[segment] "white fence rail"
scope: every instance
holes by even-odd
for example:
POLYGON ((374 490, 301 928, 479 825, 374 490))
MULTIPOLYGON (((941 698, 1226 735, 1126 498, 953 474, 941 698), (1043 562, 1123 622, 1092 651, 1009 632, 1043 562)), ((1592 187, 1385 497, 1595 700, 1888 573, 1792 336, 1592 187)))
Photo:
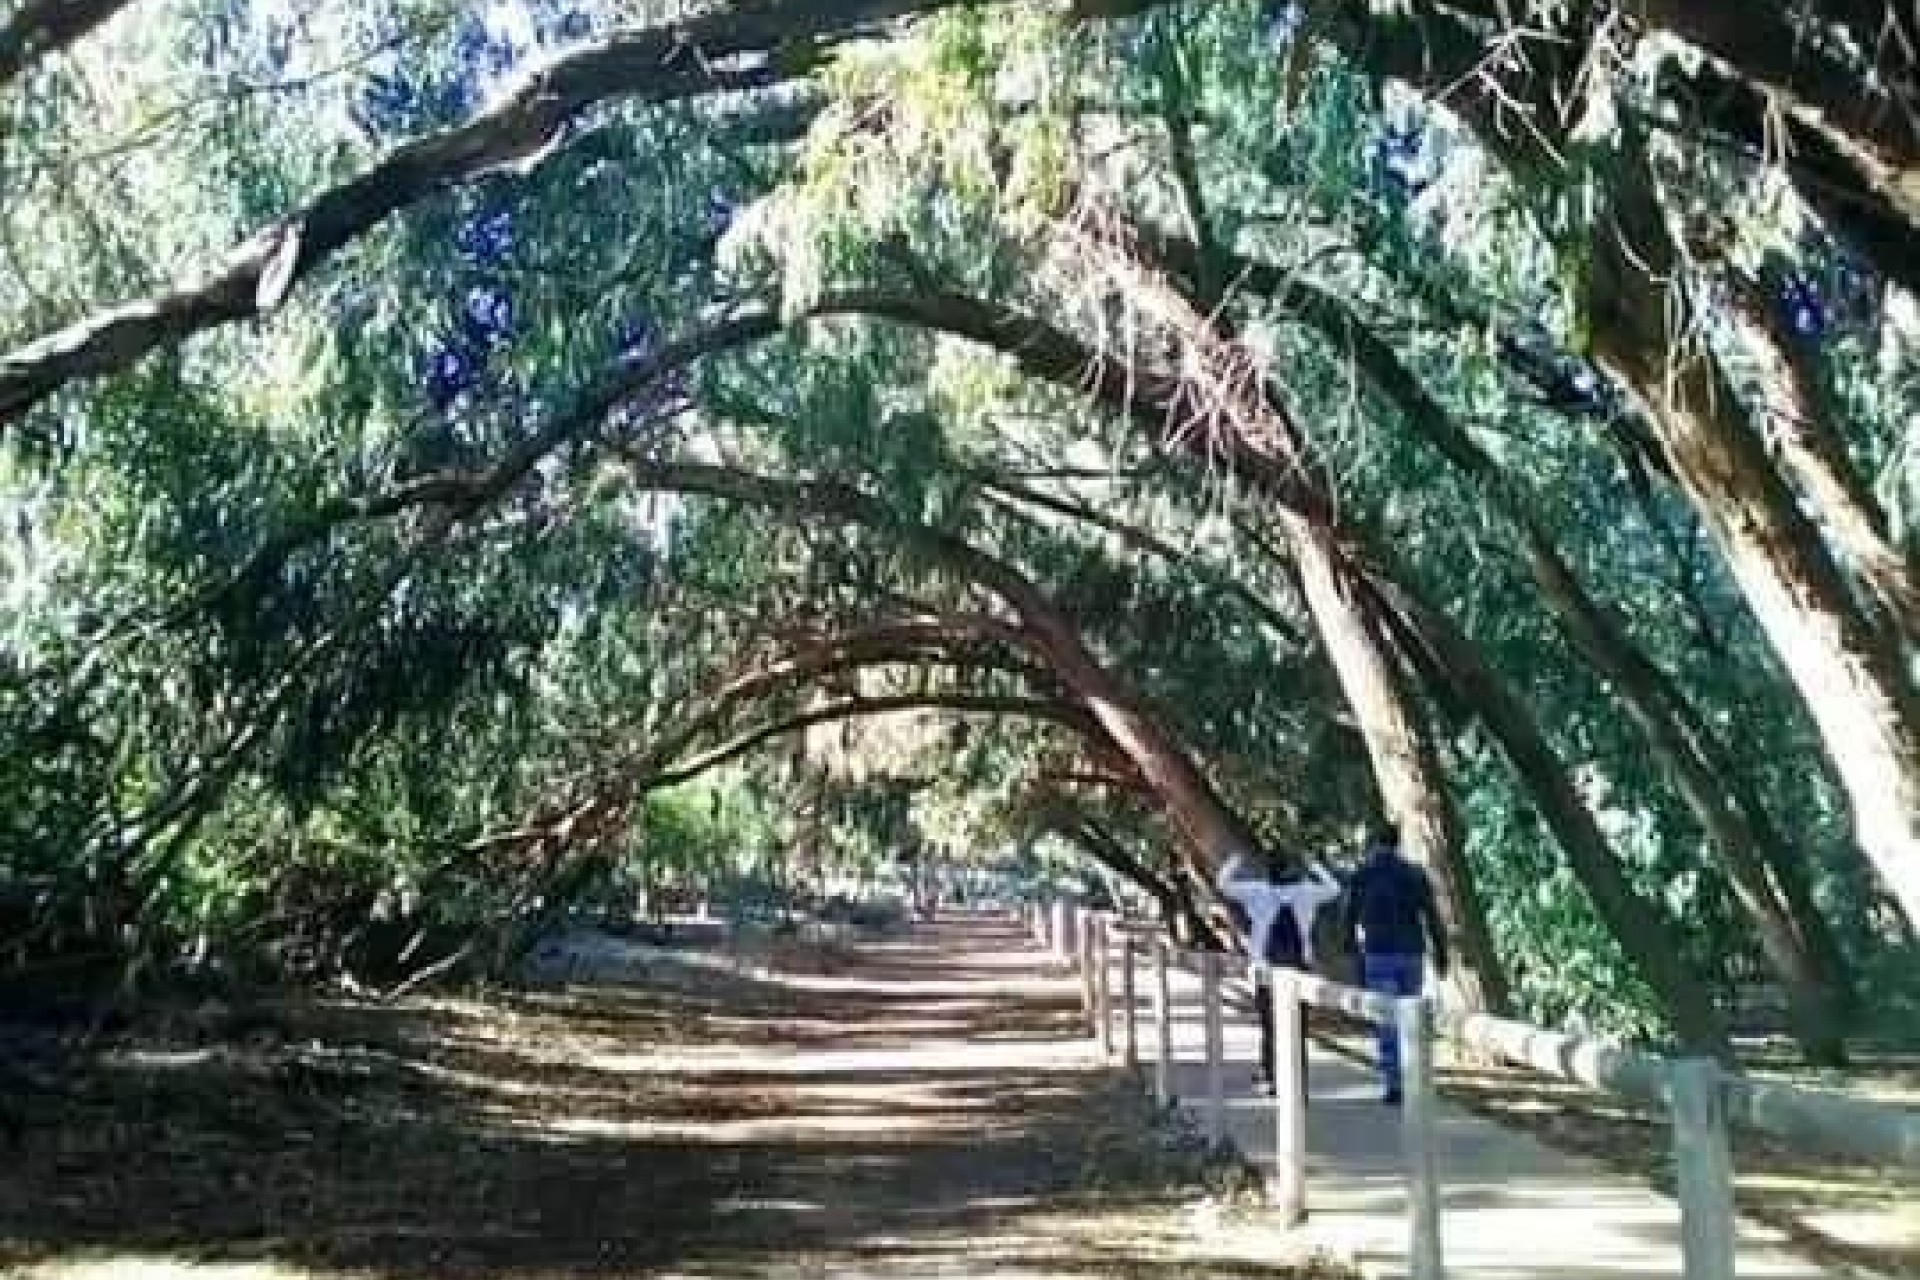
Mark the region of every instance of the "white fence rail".
MULTIPOLYGON (((1401 1056, 1403 1161, 1408 1184, 1408 1257, 1413 1280, 1442 1280, 1441 1177, 1434 1137, 1438 1098, 1434 1080, 1434 1043, 1442 1037, 1551 1077, 1627 1098, 1668 1117, 1672 1131, 1683 1269, 1686 1280, 1731 1280, 1735 1273, 1735 1219, 1729 1127, 1756 1130, 1823 1154, 1881 1167, 1920 1169, 1920 1112, 1842 1095, 1754 1080, 1706 1058, 1667 1058, 1506 1019, 1444 1010, 1425 997, 1395 999, 1292 970, 1269 970, 1275 1037, 1275 1168, 1269 1197, 1284 1223, 1300 1222, 1307 1209, 1305 1083, 1301 1078, 1304 1004, 1339 1012, 1397 1030, 1401 1056)), ((1173 1100, 1171 969, 1197 969, 1201 986, 1205 1063, 1204 1134, 1216 1146, 1226 1137, 1223 953, 1182 951, 1151 925, 1056 902, 1033 910, 1029 921, 1040 944, 1078 969, 1090 1027, 1110 1056, 1114 1051, 1113 1004, 1109 984, 1117 935, 1124 964, 1121 1009, 1126 1064, 1137 1067, 1139 1045, 1134 958, 1143 953, 1152 959, 1151 1014, 1156 1024, 1153 1093, 1163 1106, 1173 1100)))

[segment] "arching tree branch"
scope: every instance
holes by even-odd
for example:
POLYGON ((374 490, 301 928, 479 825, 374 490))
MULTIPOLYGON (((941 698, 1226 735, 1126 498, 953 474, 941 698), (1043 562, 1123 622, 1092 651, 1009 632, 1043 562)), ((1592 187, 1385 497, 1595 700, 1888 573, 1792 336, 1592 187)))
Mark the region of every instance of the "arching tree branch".
POLYGON ((0 27, 0 87, 4 87, 47 56, 65 49, 84 37, 121 10, 130 6, 135 0, 25 0, 0 27))

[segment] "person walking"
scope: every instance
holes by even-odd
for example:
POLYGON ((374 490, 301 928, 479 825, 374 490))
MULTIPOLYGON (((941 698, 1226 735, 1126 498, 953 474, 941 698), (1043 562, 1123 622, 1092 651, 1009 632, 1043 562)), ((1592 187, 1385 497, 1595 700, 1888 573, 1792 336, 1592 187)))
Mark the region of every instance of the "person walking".
MULTIPOLYGON (((1368 990, 1396 998, 1419 996, 1424 984, 1425 962, 1430 948, 1436 975, 1444 979, 1449 964, 1446 937, 1426 871, 1402 857, 1396 825, 1383 821, 1372 830, 1365 858, 1349 884, 1342 933, 1360 951, 1363 984, 1368 990)), ((1397 1030, 1389 1023, 1377 1029, 1378 1062, 1383 1084, 1382 1101, 1390 1106, 1400 1105, 1402 1093, 1397 1030)))
MULTIPOLYGON (((1229 858, 1217 874, 1216 886, 1238 916, 1236 922, 1246 936, 1248 954, 1256 960, 1254 998, 1261 1039, 1260 1054, 1261 1092, 1271 1092, 1277 1077, 1270 967, 1310 970, 1313 964, 1313 924, 1318 911, 1341 894, 1339 882, 1321 864, 1311 862, 1305 875, 1282 876, 1271 863, 1247 853, 1229 858)), ((1305 1088, 1304 1035, 1301 1042, 1299 1079, 1305 1088)))

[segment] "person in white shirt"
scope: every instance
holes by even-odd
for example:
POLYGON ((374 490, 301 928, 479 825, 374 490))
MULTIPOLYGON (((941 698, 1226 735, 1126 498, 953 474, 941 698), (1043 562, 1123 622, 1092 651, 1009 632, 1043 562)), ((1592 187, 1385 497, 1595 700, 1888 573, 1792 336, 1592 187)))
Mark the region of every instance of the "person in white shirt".
MULTIPOLYGON (((1247 953, 1258 961, 1254 994, 1261 1033, 1261 1067, 1263 1091, 1271 1091, 1276 1072, 1271 986, 1266 977, 1267 966, 1312 970, 1314 965, 1313 936, 1315 920, 1320 909, 1336 900, 1343 890, 1339 882, 1320 862, 1309 861, 1305 874, 1283 879, 1250 853, 1232 855, 1217 872, 1216 887, 1233 908, 1247 940, 1247 953)), ((1299 1079, 1305 1080, 1304 1045, 1299 1079)))

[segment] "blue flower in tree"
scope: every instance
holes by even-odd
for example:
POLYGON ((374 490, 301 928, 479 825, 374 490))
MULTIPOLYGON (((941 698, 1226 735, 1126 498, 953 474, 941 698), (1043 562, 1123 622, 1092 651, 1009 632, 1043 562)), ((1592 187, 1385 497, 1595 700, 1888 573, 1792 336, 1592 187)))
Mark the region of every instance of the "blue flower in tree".
POLYGON ((1377 182, 1387 195, 1397 198, 1405 198, 1418 195, 1430 184, 1431 176, 1426 160, 1426 140, 1418 124, 1406 123, 1388 127, 1374 144, 1370 166, 1377 182))
POLYGON ((496 77, 511 69, 519 57, 509 40, 497 38, 483 21, 470 17, 459 25, 454 38, 454 53, 463 79, 496 77))
POLYGON ((483 283, 468 289, 459 319, 465 336, 478 347, 499 346, 510 336, 513 325, 512 298, 503 288, 483 283))
POLYGON ((622 363, 637 363, 655 354, 660 344, 660 331, 652 319, 643 312, 629 317, 621 322, 616 338, 618 357, 622 363))
POLYGON ((448 344, 435 349, 428 357, 424 375, 428 400, 436 410, 446 411, 476 384, 484 367, 484 357, 456 345, 448 344))
POLYGON ((362 128, 375 135, 403 132, 411 128, 420 107, 418 88, 409 78, 397 73, 375 73, 368 78, 353 113, 362 128))
POLYGON ((1831 286, 1828 296, 1835 323, 1866 328, 1874 327, 1883 302, 1881 280, 1865 261, 1851 253, 1840 251, 1834 255, 1829 279, 1831 286))
POLYGON ((514 246, 514 233, 512 216, 507 210, 495 208, 482 213, 460 224, 456 232, 456 245, 464 256, 483 265, 497 265, 514 246))
POLYGON ((1263 31, 1265 43, 1270 50, 1278 52, 1290 45, 1298 33, 1304 21, 1304 11, 1296 0, 1285 0, 1280 4, 1272 7, 1266 13, 1263 31))
POLYGON ((476 79, 463 75, 436 83, 423 83, 400 72, 371 74, 351 112, 357 124, 372 137, 379 138, 456 124, 468 117, 479 103, 480 88, 476 79))
POLYGON ((1829 327, 1830 319, 1825 301, 1816 283, 1805 274, 1796 274, 1787 278, 1780 287, 1776 301, 1782 318, 1795 335, 1808 339, 1817 339, 1824 335, 1829 327))
POLYGON ((718 187, 709 189, 705 200, 703 212, 704 223, 709 234, 718 237, 726 233, 737 214, 737 205, 729 195, 718 187))

